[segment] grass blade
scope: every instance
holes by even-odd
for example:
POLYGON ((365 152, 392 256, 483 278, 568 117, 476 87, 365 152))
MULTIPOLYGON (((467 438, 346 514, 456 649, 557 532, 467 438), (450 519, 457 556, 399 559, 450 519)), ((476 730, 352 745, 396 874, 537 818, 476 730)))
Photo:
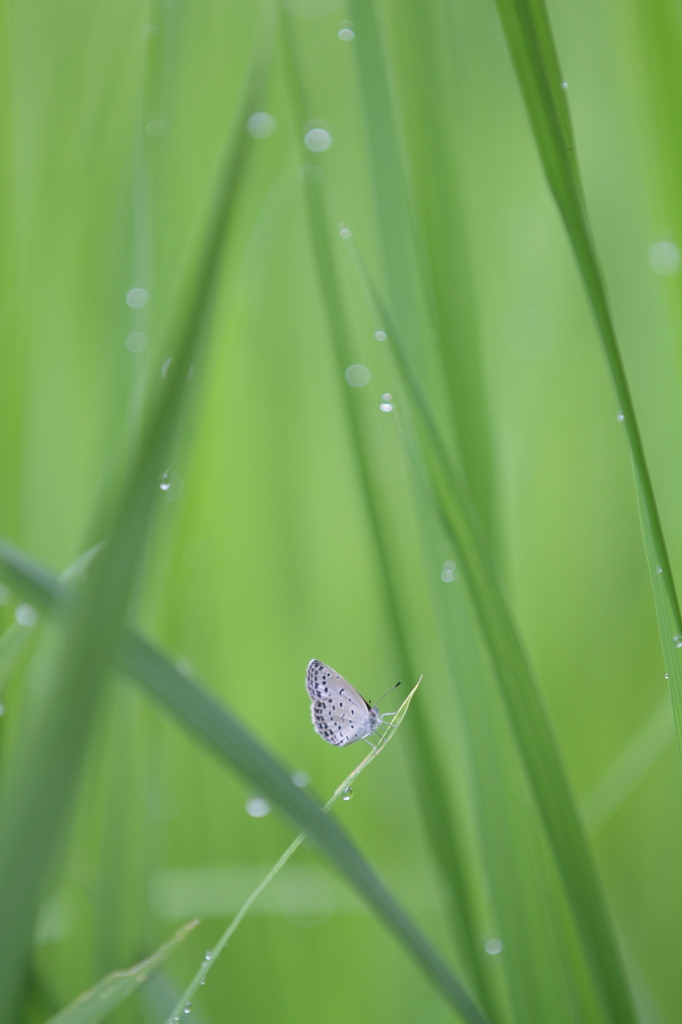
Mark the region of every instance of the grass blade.
MULTIPOLYGON (((479 924, 466 869, 466 859, 457 822, 453 820, 452 803, 444 773, 426 716, 416 703, 408 731, 413 752, 412 763, 421 809, 432 849, 446 892, 446 903, 459 957, 477 997, 490 1017, 494 1015, 495 998, 482 959, 479 924)), ((400 590, 392 574, 392 560, 382 525, 378 501, 373 487, 369 453, 364 439, 363 411, 354 395, 346 387, 343 393, 347 421, 368 519, 380 568, 383 595, 401 671, 411 677, 415 674, 408 643, 409 628, 396 597, 400 590)), ((308 181, 305 185, 305 198, 316 266, 340 380, 346 367, 354 361, 349 329, 330 240, 331 236, 321 181, 308 181)), ((294 110, 301 125, 308 120, 310 107, 300 73, 291 21, 285 14, 283 18, 284 39, 294 110)), ((311 160, 311 153, 303 153, 305 160, 311 160)))
POLYGON ((547 180, 561 214, 598 330, 619 405, 618 417, 623 423, 633 462, 648 564, 654 593, 664 657, 668 674, 679 746, 682 754, 682 615, 648 466, 598 257, 591 233, 576 160, 566 92, 563 88, 558 59, 545 6, 542 0, 497 0, 497 6, 547 180))
MULTIPOLYGON (((284 866, 306 838, 306 833, 302 832, 288 847, 265 877, 249 896, 215 946, 206 955, 196 974, 168 1017, 166 1024, 177 1024, 184 1010, 190 1005, 190 1001, 200 985, 204 984, 206 977, 215 964, 217 959, 248 912, 266 888, 284 866)), ((401 723, 415 693, 421 683, 420 679, 402 704, 393 718, 393 724, 384 735, 380 737, 373 749, 338 787, 322 809, 326 814, 344 794, 350 791, 351 785, 362 772, 384 749, 401 723)))
POLYGON ((3 795, 0 840, 0 903, 4 907, 0 923, 0 1022, 12 1020, 24 976, 41 884, 53 856, 75 791, 87 743, 121 633, 128 602, 158 498, 158 479, 163 471, 186 398, 188 373, 201 348, 211 310, 225 239, 249 146, 243 126, 262 88, 269 49, 267 32, 262 50, 258 52, 241 109, 237 113, 238 132, 234 143, 230 142, 218 186, 206 238, 177 320, 173 324, 169 348, 174 354, 170 370, 150 408, 132 464, 116 490, 104 499, 92 533, 109 538, 83 587, 72 591, 58 609, 63 628, 60 648, 53 662, 43 704, 16 742, 22 757, 3 795))
POLYGON ((95 985, 50 1019, 46 1024, 96 1024, 110 1013, 138 988, 150 975, 175 949, 198 924, 198 920, 193 920, 180 928, 172 938, 147 958, 127 970, 114 971, 102 979, 95 985))
MULTIPOLYGON (((126 630, 117 657, 118 665, 126 671, 188 730, 263 792, 301 828, 305 830, 334 863, 447 999, 469 1024, 484 1024, 485 1020, 464 987, 405 913, 399 907, 336 822, 326 816, 304 792, 293 784, 287 772, 218 701, 179 672, 172 662, 141 637, 126 630)), ((66 589, 53 577, 5 543, 0 548, 0 565, 3 576, 17 589, 29 594, 37 604, 47 606, 66 599, 66 589)))
POLYGON ((547 835, 550 841, 584 947, 585 955, 606 1010, 613 1021, 634 1021, 630 997, 598 874, 548 719, 536 687, 523 645, 497 580, 497 571, 465 481, 446 449, 425 398, 412 372, 397 325, 359 255, 360 269, 388 329, 396 359, 411 402, 417 425, 434 505, 454 545, 481 628, 489 646, 498 683, 547 835))

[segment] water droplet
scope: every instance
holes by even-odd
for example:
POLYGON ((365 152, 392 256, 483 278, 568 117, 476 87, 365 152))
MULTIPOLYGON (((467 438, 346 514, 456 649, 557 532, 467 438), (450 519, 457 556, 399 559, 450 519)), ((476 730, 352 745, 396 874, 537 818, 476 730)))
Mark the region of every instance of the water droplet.
POLYGON ((35 608, 29 604, 24 603, 17 606, 15 610, 15 619, 18 624, 27 628, 35 626, 38 620, 38 614, 35 608))
POLYGON ((270 813, 272 808, 267 800, 261 797, 253 797, 246 801, 245 807, 247 814, 255 818, 261 818, 266 816, 270 813))
POLYGON ((498 955, 503 949, 503 942, 498 938, 490 938, 484 943, 484 948, 487 953, 491 955, 498 955))
POLYGON ((564 90, 568 90, 568 83, 565 81, 564 80, 561 84, 561 88, 564 90))
POLYGON ((169 357, 163 362, 161 369, 161 376, 165 379, 167 375, 170 366, 173 360, 173 357, 169 357))
POLYGON ((353 792, 350 786, 346 786, 342 794, 342 799, 347 802, 351 800, 353 795, 353 792))
POLYGON ((211 960, 213 955, 211 950, 207 950, 205 954, 204 959, 208 961, 211 960))
POLYGON ((358 388, 366 386, 372 377, 368 368, 361 364, 353 364, 346 369, 344 376, 347 383, 352 386, 358 388))
POLYGON ((201 979, 200 983, 201 985, 205 985, 206 983, 206 979, 205 977, 201 979))
POLYGON ((673 642, 675 646, 679 648, 682 647, 682 636, 676 634, 673 638, 673 642))
POLYGON ((384 412, 388 412, 393 411, 393 405, 389 402, 382 401, 379 407, 380 411, 384 412))
POLYGON ((657 566, 656 568, 656 572, 658 573, 662 573, 663 571, 662 567, 661 566, 657 566))
POLYGON ((126 339, 125 344, 126 348, 132 353, 138 353, 144 350, 147 345, 148 340, 147 335, 142 332, 132 332, 126 339))
POLYGON ((312 152, 323 152, 329 149, 333 143, 333 139, 330 133, 326 130, 322 128, 316 127, 307 131, 304 137, 304 144, 306 148, 312 152))
POLYGON ((319 182, 322 177, 322 172, 320 168, 315 165, 304 165, 299 170, 298 175, 301 181, 307 184, 313 184, 319 182))
POLYGON ((653 271, 662 276, 672 276, 676 274, 680 268, 681 258, 680 250, 676 244, 668 241, 660 241, 652 244, 648 251, 647 257, 649 265, 653 271))
POLYGON ((379 341, 383 341, 387 340, 387 334, 382 330, 377 330, 374 335, 375 339, 379 341))
POLYGON ((167 128, 166 122, 158 117, 149 121, 145 130, 148 137, 155 138, 159 138, 166 134, 167 128))
POLYGON ((667 673, 665 673, 664 677, 667 681, 669 678, 669 674, 667 673))
POLYGON ((624 421, 625 417, 623 413, 619 411, 616 418, 617 418, 618 423, 624 421))
POLYGON ((452 582, 457 578, 456 573, 449 569, 443 569, 440 575, 442 580, 447 583, 452 582))
POLYGON ((141 34, 142 38, 148 39, 155 38, 159 33, 159 27, 152 24, 148 24, 141 29, 141 34))
POLYGON ((443 563, 443 569, 452 571, 456 571, 456 564, 453 560, 448 560, 443 563))
POLYGON ((136 309, 144 307, 147 303, 149 298, 148 293, 145 289, 136 286, 128 291, 125 297, 126 304, 131 308, 136 309))
POLYGON ((339 234, 342 239, 347 239, 352 236, 352 232, 347 228, 340 228, 339 234))
POLYGON ((252 137, 260 139, 266 138, 272 135, 276 128, 276 122, 274 118, 271 114, 264 112, 258 112, 251 115, 248 120, 246 126, 246 130, 252 137))
POLYGON ((291 778, 294 785, 300 788, 308 786, 311 780, 309 775, 306 771, 299 770, 292 774, 291 778))
POLYGON ((192 1003, 189 1002, 185 1005, 183 1013, 188 1014, 192 1011, 191 1010, 192 1003))
POLYGON ((339 30, 337 34, 339 39, 343 41, 349 41, 355 38, 355 33, 351 28, 345 27, 339 30))
POLYGON ((170 466, 162 475, 160 478, 159 487, 162 491, 167 491, 171 488, 170 473, 170 466))

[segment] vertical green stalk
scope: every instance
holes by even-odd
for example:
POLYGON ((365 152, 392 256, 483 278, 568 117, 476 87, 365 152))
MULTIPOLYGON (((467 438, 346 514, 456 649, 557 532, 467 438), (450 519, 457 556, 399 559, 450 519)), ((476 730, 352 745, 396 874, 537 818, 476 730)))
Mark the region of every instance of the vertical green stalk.
MULTIPOLYGON (((413 711, 410 738, 413 748, 412 762, 422 811, 436 862, 447 889, 449 916, 460 960, 479 1000, 488 1014, 495 1018, 494 995, 482 960, 480 934, 476 910, 471 899, 466 859, 453 818, 448 788, 426 717, 416 702, 413 711)), ((399 665, 408 678, 415 675, 407 638, 407 625, 396 597, 398 590, 391 572, 391 559, 385 540, 373 487, 368 452, 364 440, 358 396, 349 394, 349 388, 344 389, 346 415, 369 523, 379 567, 380 578, 399 665)), ((312 245, 340 380, 346 367, 353 361, 348 325, 330 241, 331 233, 325 209, 322 179, 304 184, 312 245)), ((307 120, 308 103, 298 69, 289 17, 283 16, 283 31, 295 114, 300 124, 307 120)), ((305 153, 306 160, 311 160, 311 154, 305 153)))
POLYGON ((143 555, 154 509, 159 499, 159 476, 163 472, 187 394, 187 381, 191 363, 197 358, 206 335, 225 242, 249 147, 243 124, 263 86, 269 61, 269 31, 258 53, 242 108, 237 111, 237 141, 230 145, 211 214, 209 230, 197 262, 195 275, 170 339, 173 362, 162 389, 150 411, 137 451, 117 493, 110 489, 92 529, 95 537, 109 537, 84 586, 73 590, 60 615, 63 638, 47 680, 40 708, 18 738, 19 764, 6 784, 0 807, 0 972, 0 1022, 9 1024, 14 1016, 24 978, 41 885, 65 828, 95 718, 115 651, 121 640, 128 601, 143 555))

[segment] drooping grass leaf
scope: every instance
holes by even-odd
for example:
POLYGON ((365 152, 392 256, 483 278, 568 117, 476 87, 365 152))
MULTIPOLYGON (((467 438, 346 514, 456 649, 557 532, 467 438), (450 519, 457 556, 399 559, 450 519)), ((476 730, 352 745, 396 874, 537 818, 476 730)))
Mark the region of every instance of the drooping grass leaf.
MULTIPOLYGON (((189 680, 160 651, 131 631, 125 630, 116 661, 126 671, 188 730, 222 759, 227 761, 286 813, 299 827, 303 828, 336 865, 466 1021, 481 1024, 486 1020, 460 983, 436 951, 397 904, 336 822, 328 817, 301 789, 295 786, 284 769, 221 704, 195 683, 189 680)), ((56 579, 5 543, 0 548, 0 564, 4 578, 11 579, 14 587, 30 594, 37 603, 48 606, 67 601, 67 591, 56 579)))

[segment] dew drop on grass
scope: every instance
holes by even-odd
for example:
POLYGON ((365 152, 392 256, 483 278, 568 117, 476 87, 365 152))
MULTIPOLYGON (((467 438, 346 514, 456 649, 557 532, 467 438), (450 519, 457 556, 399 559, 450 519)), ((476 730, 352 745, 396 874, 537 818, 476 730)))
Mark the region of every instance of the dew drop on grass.
POLYGON ((375 339, 379 341, 383 341, 387 340, 387 334, 382 330, 377 330, 374 335, 375 339))
POLYGON ((347 786, 343 791, 342 795, 342 799, 346 802, 351 801, 353 794, 353 792, 350 786, 347 786))
POLYGON ((209 962, 212 958, 212 952, 211 950, 207 950, 205 954, 204 959, 209 962))
POLYGON ((389 393, 385 393, 381 398, 381 402, 379 407, 382 412, 389 412, 393 410, 392 399, 392 395, 389 393))
POLYGON ((313 184, 319 182, 322 177, 321 169, 315 165, 311 164, 309 165, 305 165, 300 168, 298 174, 300 180, 306 184, 313 184))
POLYGON ((484 947, 485 951, 490 955, 497 955, 503 950, 503 942, 498 938, 490 938, 485 942, 484 947))
POLYGON ((247 814, 255 818, 261 818, 267 816, 271 811, 271 807, 268 801, 261 797, 253 797, 246 801, 245 807, 247 814))
POLYGON ((162 491, 166 492, 170 489, 171 485, 170 476, 170 467, 162 475, 159 483, 159 487, 162 491))
POLYGON ((276 128, 276 122, 274 117, 270 114, 266 112, 258 112, 251 115, 248 120, 246 126, 247 132, 253 137, 259 139, 266 138, 273 134, 276 128))
POLYGON ((625 418, 625 416, 620 410, 617 414, 617 418, 616 416, 618 422, 623 422, 625 418))
POLYGON ((148 302, 148 292, 144 289, 136 286, 128 291, 125 298, 126 304, 133 309, 143 308, 148 302))
POLYGON ((352 29, 348 27, 345 27, 340 29, 337 33, 339 39, 343 41, 351 41, 356 36, 352 29))
POLYGON ((15 610, 15 619, 18 624, 27 628, 34 627, 38 620, 38 614, 35 608, 29 604, 19 604, 15 610))
POLYGON ((369 369, 361 364, 353 364, 346 368, 344 375, 346 382, 351 386, 357 388, 364 387, 369 383, 371 376, 369 369))
POLYGON ((299 788, 303 788, 309 785, 310 781, 310 777, 307 772, 300 770, 294 772, 291 777, 293 784, 299 788))
POLYGON ((657 566, 656 568, 656 572, 658 573, 662 573, 663 571, 662 567, 661 566, 657 566))
POLYGON ((125 344, 127 349, 132 353, 138 353, 144 350, 147 344, 147 335, 142 332, 135 331, 127 336, 125 344))
POLYGON ((678 272, 682 259, 681 253, 677 245, 669 241, 659 241, 652 244, 648 251, 647 257, 649 265, 654 272, 663 276, 673 276, 678 272))
POLYGON ((313 128, 306 132, 304 139, 304 144, 306 148, 312 152, 323 152, 329 149, 333 143, 333 139, 331 135, 326 129, 319 128, 313 128))

